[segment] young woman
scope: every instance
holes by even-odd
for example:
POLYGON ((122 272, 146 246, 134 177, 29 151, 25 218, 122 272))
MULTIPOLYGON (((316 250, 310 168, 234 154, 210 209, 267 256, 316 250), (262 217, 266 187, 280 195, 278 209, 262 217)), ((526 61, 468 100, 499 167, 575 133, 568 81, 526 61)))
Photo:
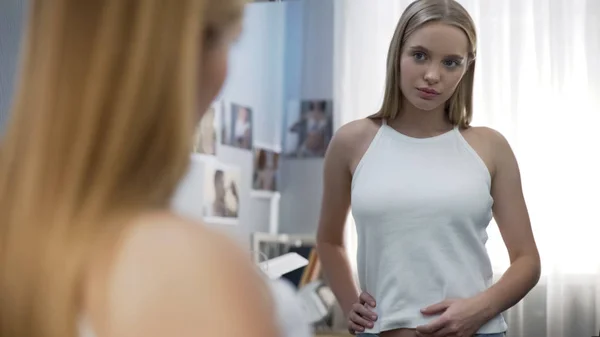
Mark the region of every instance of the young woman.
POLYGON ((276 336, 269 292, 247 255, 222 236, 195 223, 175 216, 168 209, 171 197, 188 164, 194 126, 220 89, 226 74, 228 48, 239 31, 243 4, 238 0, 60 0, 56 1, 34 0, 28 3, 31 11, 18 92, 9 127, 0 146, 0 294, 0 336, 41 337, 105 336, 110 337, 143 336, 276 336))
POLYGON ((412 3, 401 16, 389 50, 386 89, 381 110, 371 117, 346 124, 336 134, 330 145, 325 159, 323 203, 318 234, 318 247, 326 274, 341 305, 348 314, 350 331, 390 337, 446 337, 484 335, 502 336, 508 327, 500 314, 521 300, 537 282, 540 272, 540 262, 522 191, 518 165, 507 141, 496 131, 483 127, 470 127, 476 51, 475 25, 466 10, 454 0, 419 0, 412 3), (493 216, 497 222, 510 256, 511 266, 498 282, 492 286, 492 268, 485 248, 486 228, 493 216), (356 222, 358 237, 358 273, 362 295, 355 286, 343 243, 344 226, 350 204, 356 222))

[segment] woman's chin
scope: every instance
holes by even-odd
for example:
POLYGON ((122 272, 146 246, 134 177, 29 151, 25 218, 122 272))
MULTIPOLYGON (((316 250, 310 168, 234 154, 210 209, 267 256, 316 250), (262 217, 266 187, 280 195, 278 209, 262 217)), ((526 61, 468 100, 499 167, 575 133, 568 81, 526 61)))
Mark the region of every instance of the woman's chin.
POLYGON ((441 106, 441 103, 436 99, 423 99, 419 97, 415 97, 417 98, 409 99, 409 101, 413 106, 419 110, 427 112, 435 110, 441 106))

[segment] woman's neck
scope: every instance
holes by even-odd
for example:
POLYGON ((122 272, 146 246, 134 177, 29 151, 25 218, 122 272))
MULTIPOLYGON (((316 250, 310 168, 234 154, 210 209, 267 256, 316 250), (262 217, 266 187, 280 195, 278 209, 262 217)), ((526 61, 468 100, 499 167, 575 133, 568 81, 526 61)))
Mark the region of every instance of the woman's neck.
POLYGON ((388 124, 393 128, 403 133, 410 134, 417 136, 434 136, 447 131, 453 128, 453 126, 449 119, 447 114, 442 106, 433 110, 421 110, 406 103, 403 108, 399 113, 395 119, 388 121, 388 124))

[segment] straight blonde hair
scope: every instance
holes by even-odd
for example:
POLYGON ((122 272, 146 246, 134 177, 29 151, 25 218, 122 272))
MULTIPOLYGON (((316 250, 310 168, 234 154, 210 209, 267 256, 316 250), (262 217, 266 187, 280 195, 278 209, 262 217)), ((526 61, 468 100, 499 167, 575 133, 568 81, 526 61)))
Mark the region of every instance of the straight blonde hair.
POLYGON ((0 144, 0 292, 0 337, 72 337, 76 335, 77 320, 81 310, 81 289, 87 261, 101 238, 111 244, 117 243, 126 225, 135 216, 152 209, 165 209, 188 163, 194 124, 197 117, 198 72, 208 45, 222 29, 239 19, 243 6, 239 0, 32 0, 18 88, 9 126, 0 144))
POLYGON ((427 23, 440 22, 457 27, 465 33, 469 41, 470 48, 468 68, 457 88, 451 97, 446 103, 445 110, 451 123, 462 128, 468 128, 473 117, 472 102, 477 44, 477 37, 474 22, 464 7, 454 0, 416 0, 409 5, 403 13, 398 23, 388 51, 385 93, 381 109, 370 117, 374 118, 395 119, 402 109, 403 95, 400 88, 401 78, 400 59, 406 42, 411 34, 427 23))

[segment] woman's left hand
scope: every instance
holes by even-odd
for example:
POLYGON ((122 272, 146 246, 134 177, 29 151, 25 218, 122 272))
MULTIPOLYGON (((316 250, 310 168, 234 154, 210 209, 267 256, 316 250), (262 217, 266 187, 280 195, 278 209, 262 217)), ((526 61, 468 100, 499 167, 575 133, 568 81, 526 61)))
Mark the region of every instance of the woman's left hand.
POLYGON ((441 315, 439 317, 428 324, 416 327, 416 335, 419 337, 471 337, 492 317, 487 307, 480 298, 475 297, 466 299, 450 299, 430 306, 421 310, 423 315, 441 315))

